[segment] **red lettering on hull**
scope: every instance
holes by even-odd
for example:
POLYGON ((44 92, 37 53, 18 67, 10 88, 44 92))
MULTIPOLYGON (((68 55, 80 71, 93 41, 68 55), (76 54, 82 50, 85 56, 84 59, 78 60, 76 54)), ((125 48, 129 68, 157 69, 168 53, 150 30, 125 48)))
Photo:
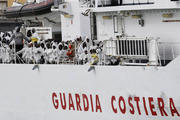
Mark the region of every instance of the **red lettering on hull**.
POLYGON ((169 99, 170 103, 170 108, 172 116, 174 116, 174 114, 177 114, 177 116, 180 116, 180 115, 177 110, 175 106, 174 102, 172 98, 169 99))
POLYGON ((119 98, 119 106, 120 110, 124 115, 126 112, 126 106, 124 98, 121 96, 119 98), (122 106, 123 103, 123 108, 122 106))
POLYGON ((141 113, 139 105, 139 101, 140 101, 139 97, 134 97, 134 101, 136 101, 137 109, 140 116, 141 114, 141 113))
POLYGON ((148 100, 149 98, 149 104, 150 110, 153 116, 157 116, 157 114, 155 110, 154 112, 155 107, 153 103, 153 97, 149 97, 148 100))
POLYGON ((131 104, 132 100, 132 97, 130 97, 129 96, 128 101, 130 108, 130 113, 133 114, 135 113, 134 107, 132 103, 131 104))
POLYGON ((116 113, 117 113, 117 108, 114 107, 114 103, 116 100, 115 96, 112 96, 111 100, 111 104, 113 112, 116 113))
POLYGON ((54 93, 52 95, 53 106, 54 104, 55 109, 58 109, 59 105, 58 98, 57 100, 57 95, 58 94, 54 93))
POLYGON ((158 98, 158 104, 161 115, 161 116, 165 116, 163 115, 168 116, 165 110, 164 109, 164 102, 162 98, 158 98))
MULTIPOLYGON (((165 104, 164 100, 162 99, 164 98, 158 98, 148 97, 147 99, 144 97, 130 97, 126 98, 122 96, 120 96, 116 98, 116 96, 112 96, 110 100, 110 103, 104 104, 107 105, 111 105, 111 107, 112 113, 117 114, 123 114, 125 115, 129 113, 133 116, 136 112, 139 115, 146 114, 144 115, 150 116, 150 112, 152 116, 160 116, 165 117, 169 116, 176 117, 180 117, 180 114, 177 108, 173 99, 174 98, 169 98, 169 103, 168 102, 165 104), (169 105, 169 107, 164 107, 167 106, 168 103, 169 105), (160 113, 156 112, 159 110, 160 113), (148 108, 149 106, 149 110, 148 108)), ((74 94, 68 93, 70 94, 60 93, 58 94, 54 92, 53 94, 52 92, 52 100, 53 106, 55 109, 70 110, 76 111, 93 112, 97 112, 101 113, 103 110, 102 108, 100 99, 98 95, 94 95, 90 94, 91 95, 83 94, 79 94, 77 93, 73 95, 74 94)))
POLYGON ((63 97, 62 99, 62 94, 60 92, 60 101, 62 109, 66 110, 64 109, 66 109, 66 104, 65 93, 63 93, 63 97), (63 105, 63 103, 64 103, 64 104, 63 105))
POLYGON ((52 102, 55 109, 70 110, 76 111, 74 110, 81 111, 89 111, 94 112, 94 108, 96 111, 97 112, 102 112, 101 103, 98 95, 95 95, 94 97, 91 95, 87 96, 89 95, 83 94, 82 95, 75 93, 77 94, 73 95, 70 92, 67 96, 65 93, 59 93, 59 97, 55 92, 53 93, 52 94, 52 102), (96 103, 94 107, 93 100, 96 103), (62 106, 59 106, 60 105, 62 106))
POLYGON ((145 97, 143 97, 143 101, 144 109, 147 116, 148 114, 148 113, 146 105, 145 97))

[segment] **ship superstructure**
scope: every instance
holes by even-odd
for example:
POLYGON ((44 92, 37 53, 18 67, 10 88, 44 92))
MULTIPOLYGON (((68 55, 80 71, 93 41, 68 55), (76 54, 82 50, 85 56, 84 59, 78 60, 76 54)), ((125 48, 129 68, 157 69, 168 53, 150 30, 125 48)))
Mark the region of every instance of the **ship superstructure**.
MULTIPOLYGON (((93 0, 85 1, 87 0, 75 1, 68 1, 68 0, 59 6, 59 10, 62 15, 61 20, 64 25, 62 25, 62 35, 63 35, 62 39, 66 41, 67 40, 74 39, 79 35, 83 37, 88 36, 93 40, 104 41, 109 40, 113 40, 128 39, 125 43, 120 42, 118 43, 114 43, 116 51, 116 55, 120 56, 121 52, 129 52, 121 54, 124 56, 129 54, 131 56, 139 53, 135 53, 136 49, 141 50, 137 47, 144 47, 144 41, 141 46, 141 41, 139 44, 139 46, 134 43, 131 43, 131 39, 138 40, 149 38, 157 40, 158 48, 159 59, 161 59, 162 64, 165 65, 170 61, 175 58, 179 55, 179 38, 178 34, 173 31, 178 31, 179 19, 179 1, 161 0, 157 0, 159 1, 153 0, 129 0, 125 1, 117 0, 93 0), (119 50, 121 49, 126 49, 126 51, 119 50), (64 9, 63 6, 67 6, 64 9), (73 10, 75 6, 76 10, 73 10), (77 32, 75 34, 74 30, 77 32)), ((144 51, 142 50, 137 52, 144 51)), ((114 47, 113 46, 108 47, 114 47)))

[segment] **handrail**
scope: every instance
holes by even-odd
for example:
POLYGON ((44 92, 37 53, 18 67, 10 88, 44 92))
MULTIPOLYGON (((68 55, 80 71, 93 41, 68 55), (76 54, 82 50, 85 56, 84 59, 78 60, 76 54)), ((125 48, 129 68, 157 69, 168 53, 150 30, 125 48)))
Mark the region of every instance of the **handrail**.
POLYGON ((132 0, 128 2, 125 0, 84 0, 81 5, 84 6, 86 5, 86 7, 93 7, 91 6, 96 7, 106 7, 121 6, 136 5, 144 5, 153 4, 155 3, 151 0, 147 0, 146 2, 144 1, 142 2, 141 0, 137 0, 135 3, 135 0, 132 0))

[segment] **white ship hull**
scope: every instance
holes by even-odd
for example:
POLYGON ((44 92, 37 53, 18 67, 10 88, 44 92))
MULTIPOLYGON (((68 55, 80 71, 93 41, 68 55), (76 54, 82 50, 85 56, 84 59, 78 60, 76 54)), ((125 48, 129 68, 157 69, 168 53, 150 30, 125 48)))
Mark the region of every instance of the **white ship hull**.
MULTIPOLYGON (((61 18, 61 23, 62 41, 74 40, 81 36, 83 40, 87 37, 94 40, 103 41, 120 38, 121 36, 132 37, 138 37, 147 38, 154 37, 154 39, 160 38, 159 50, 159 55, 156 55, 156 52, 148 51, 154 54, 156 59, 152 62, 148 55, 146 56, 149 61, 146 65, 158 65, 156 64, 148 64, 154 62, 157 63, 157 58, 165 63, 172 60, 167 66, 162 67, 152 66, 123 66, 123 64, 118 66, 96 66, 94 70, 88 72, 89 65, 39 65, 39 69, 31 70, 35 65, 15 64, 0 64, 0 120, 87 120, 180 120, 180 73, 180 57, 176 57, 180 55, 179 42, 180 34, 174 31, 179 31, 180 25, 180 12, 179 10, 180 6, 179 2, 173 2, 169 0, 152 0, 146 1, 142 0, 138 1, 131 0, 127 1, 121 6, 110 6, 111 0, 104 0, 103 4, 98 0, 92 1, 89 3, 85 0, 64 0, 66 1, 59 5, 58 9, 52 8, 61 18)), ((154 48, 157 48, 154 41, 154 48)), ((131 60, 136 61, 133 57, 131 60)), ((113 45, 109 47, 113 48, 113 45)), ((135 48, 133 50, 137 52, 135 48)), ((125 56, 130 57, 126 54, 125 56)), ((141 64, 132 64, 139 65, 141 64)))
POLYGON ((180 76, 179 72, 180 68, 180 57, 177 58, 166 67, 153 67, 145 66, 147 67, 117 66, 112 67, 104 66, 97 66, 95 71, 87 72, 89 66, 59 65, 40 65, 39 69, 32 70, 33 65, 0 65, 1 80, 0 83, 0 120, 55 120, 59 119, 68 120, 75 119, 98 120, 121 120, 119 119, 148 120, 180 120, 180 82, 179 80, 180 76), (64 106, 64 102, 61 105, 60 93, 63 101, 64 101, 63 94, 65 96, 66 106, 64 106), (120 106, 118 105, 120 100, 120 106))

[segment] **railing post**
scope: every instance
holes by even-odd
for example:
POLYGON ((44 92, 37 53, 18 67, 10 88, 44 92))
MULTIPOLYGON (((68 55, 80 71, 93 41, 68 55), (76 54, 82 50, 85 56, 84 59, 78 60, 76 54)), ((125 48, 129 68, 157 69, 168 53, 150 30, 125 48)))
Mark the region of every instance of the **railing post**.
POLYGON ((150 39, 149 42, 149 63, 150 65, 154 65, 154 66, 158 65, 158 56, 159 58, 158 53, 157 49, 158 51, 157 46, 157 39, 150 39))
POLYGON ((173 59, 175 59, 175 55, 173 45, 171 45, 172 55, 173 59))

